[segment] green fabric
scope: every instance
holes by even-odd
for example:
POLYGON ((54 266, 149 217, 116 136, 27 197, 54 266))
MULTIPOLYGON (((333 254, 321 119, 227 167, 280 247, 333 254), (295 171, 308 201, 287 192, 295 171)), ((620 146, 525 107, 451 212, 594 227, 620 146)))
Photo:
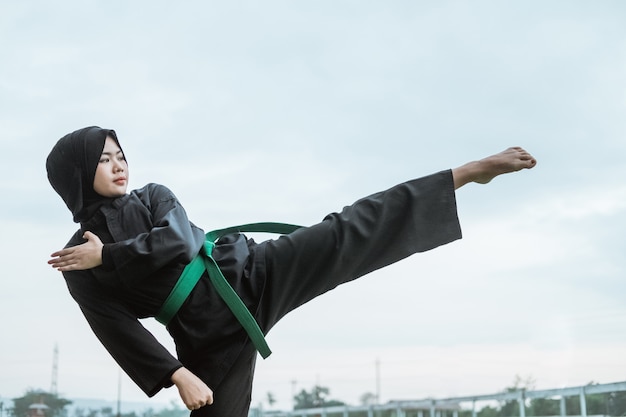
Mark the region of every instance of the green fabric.
POLYGON ((302 226, 280 223, 265 222, 248 224, 215 230, 207 233, 203 250, 186 266, 174 287, 155 317, 160 322, 165 325, 169 323, 193 289, 206 269, 210 279, 216 290, 221 297, 246 331, 255 347, 263 358, 267 358, 271 353, 263 334, 256 321, 248 309, 224 277, 212 255, 216 240, 228 234, 244 232, 263 232, 283 234, 291 233, 302 226))
POLYGON ((177 282, 165 301, 160 310, 155 317, 159 322, 165 325, 169 323, 192 290, 202 274, 206 269, 204 264, 202 255, 198 254, 185 268, 181 274, 177 282))

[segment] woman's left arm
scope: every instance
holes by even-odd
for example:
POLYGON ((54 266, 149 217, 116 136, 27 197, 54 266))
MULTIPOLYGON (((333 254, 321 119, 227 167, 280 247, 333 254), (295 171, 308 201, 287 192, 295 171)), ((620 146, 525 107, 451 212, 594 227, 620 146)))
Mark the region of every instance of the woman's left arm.
POLYGON ((171 191, 164 186, 153 184, 148 190, 146 199, 141 206, 136 202, 131 201, 129 207, 123 207, 114 212, 120 217, 114 225, 109 224, 115 243, 103 244, 98 236, 88 231, 82 235, 86 242, 54 252, 48 262, 53 267, 61 271, 84 270, 102 265, 107 270, 115 269, 121 277, 128 276, 135 278, 146 276, 173 261, 188 263, 197 255, 204 241, 204 232, 190 222, 184 209, 171 191), (124 235, 134 236, 129 238, 118 238, 124 235))

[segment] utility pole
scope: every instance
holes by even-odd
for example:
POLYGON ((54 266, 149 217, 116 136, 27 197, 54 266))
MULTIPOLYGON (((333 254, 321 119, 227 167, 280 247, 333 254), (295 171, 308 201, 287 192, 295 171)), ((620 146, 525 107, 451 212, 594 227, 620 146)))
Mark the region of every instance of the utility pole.
POLYGON ((297 380, 293 379, 295 380, 291 380, 291 385, 292 409, 295 409, 296 401, 295 399, 296 395, 296 388, 297 380))
POLYGON ((380 405, 380 394, 381 390, 380 377, 380 361, 378 357, 376 360, 376 405, 380 405))
POLYGON ((121 369, 118 369, 118 384, 117 403, 117 417, 121 417, 121 379, 122 377, 121 373, 121 369))
POLYGON ((53 356, 52 373, 51 380, 50 393, 54 395, 57 395, 58 389, 57 383, 58 373, 58 346, 59 345, 55 344, 53 352, 53 356))

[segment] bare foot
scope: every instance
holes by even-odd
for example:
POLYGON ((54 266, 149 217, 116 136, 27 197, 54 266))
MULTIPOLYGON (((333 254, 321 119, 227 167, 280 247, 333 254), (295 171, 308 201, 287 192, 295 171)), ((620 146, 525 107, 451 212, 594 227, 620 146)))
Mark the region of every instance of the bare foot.
POLYGON ((482 159, 478 161, 470 162, 452 170, 455 190, 470 182, 485 184, 489 182, 494 178, 499 175, 518 171, 522 169, 528 169, 532 168, 536 165, 536 161, 530 154, 520 147, 511 147, 502 152, 482 159))

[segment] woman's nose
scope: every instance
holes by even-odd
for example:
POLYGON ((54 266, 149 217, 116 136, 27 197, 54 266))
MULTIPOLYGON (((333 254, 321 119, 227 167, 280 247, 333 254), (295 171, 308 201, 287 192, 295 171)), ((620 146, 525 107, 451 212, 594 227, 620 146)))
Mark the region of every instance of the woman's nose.
POLYGON ((124 166, 122 161, 116 161, 114 165, 114 172, 117 172, 124 171, 124 166))

